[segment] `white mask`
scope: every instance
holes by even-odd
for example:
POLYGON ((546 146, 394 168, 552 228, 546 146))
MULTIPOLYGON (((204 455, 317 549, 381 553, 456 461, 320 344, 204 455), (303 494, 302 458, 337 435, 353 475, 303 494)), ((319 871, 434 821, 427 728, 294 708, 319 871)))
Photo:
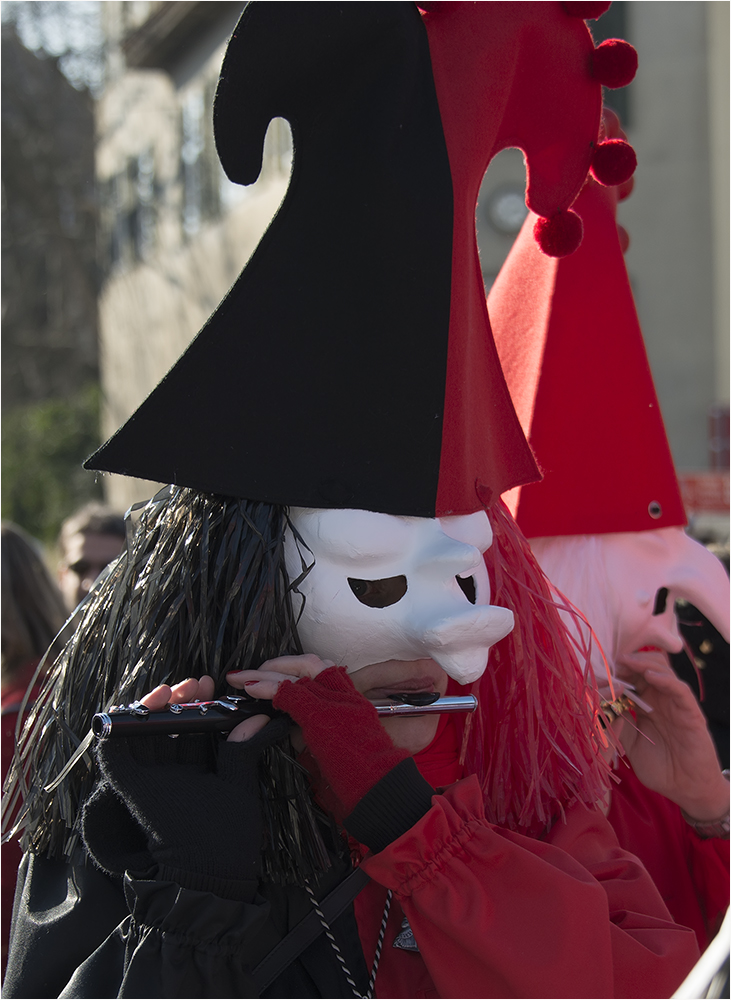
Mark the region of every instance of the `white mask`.
MULTIPOLYGON (((531 539, 531 546, 545 574, 588 619, 610 661, 610 667, 627 655, 646 647, 657 647, 669 653, 680 652, 682 644, 674 612, 675 599, 686 599, 699 609, 728 641, 729 633, 729 579, 720 561, 678 526, 648 531, 531 539)), ((599 656, 592 663, 598 676, 605 673, 599 656)))
POLYGON ((290 517, 306 548, 299 546, 291 532, 287 533, 286 547, 287 571, 292 582, 303 573, 303 565, 315 565, 295 589, 306 599, 298 630, 305 650, 331 660, 353 672, 367 665, 392 660, 433 659, 453 678, 464 685, 478 679, 486 668, 489 648, 512 630, 514 623, 512 611, 489 605, 490 587, 483 554, 492 543, 492 532, 486 512, 436 519, 394 516, 370 511, 291 508, 290 517))

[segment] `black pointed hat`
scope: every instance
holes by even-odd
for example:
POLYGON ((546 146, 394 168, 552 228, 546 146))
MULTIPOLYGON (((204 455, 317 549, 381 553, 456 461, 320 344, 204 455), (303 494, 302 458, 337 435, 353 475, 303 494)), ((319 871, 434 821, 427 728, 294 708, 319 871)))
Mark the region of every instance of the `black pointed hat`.
MULTIPOLYGON (((490 332, 474 234, 474 204, 490 156, 513 141, 510 73, 486 88, 491 23, 513 10, 500 35, 513 69, 534 61, 536 36, 544 63, 557 59, 564 85, 556 110, 572 124, 571 137, 558 152, 543 118, 534 150, 525 142, 539 211, 549 215, 571 204, 586 176, 598 130, 601 88, 588 69, 593 44, 585 25, 556 4, 436 4, 425 14, 411 3, 252 3, 248 4, 227 48, 214 109, 215 140, 225 171, 233 181, 249 185, 260 175, 265 131, 274 116, 289 120, 294 144, 294 169, 284 203, 237 282, 184 355, 124 426, 85 463, 87 468, 184 485, 200 491, 307 507, 353 507, 403 515, 435 516, 468 513, 487 506, 505 490, 539 477, 510 400, 490 332), (482 121, 456 122, 463 104, 449 81, 449 53, 463 45, 463 35, 472 47, 462 53, 461 86, 477 81, 482 121), (548 39, 522 30, 532 18, 544 26, 548 39)), ((535 92, 546 101, 543 81, 535 92)))

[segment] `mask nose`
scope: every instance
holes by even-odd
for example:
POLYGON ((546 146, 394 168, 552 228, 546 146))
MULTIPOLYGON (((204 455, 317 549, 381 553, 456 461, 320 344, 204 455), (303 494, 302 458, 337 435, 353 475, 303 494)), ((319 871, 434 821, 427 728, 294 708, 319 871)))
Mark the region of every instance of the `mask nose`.
POLYGON ((729 612, 731 595, 728 575, 719 559, 698 542, 683 534, 681 539, 680 554, 675 565, 668 575, 668 586, 672 588, 671 597, 686 599, 701 611, 728 642, 730 637, 730 629, 729 612))
POLYGON ((435 660, 448 675, 462 684, 471 683, 483 674, 487 664, 489 649, 508 634, 514 628, 514 616, 510 609, 489 605, 469 609, 430 626, 420 628, 420 623, 415 622, 415 635, 419 636, 421 646, 425 655, 435 660))

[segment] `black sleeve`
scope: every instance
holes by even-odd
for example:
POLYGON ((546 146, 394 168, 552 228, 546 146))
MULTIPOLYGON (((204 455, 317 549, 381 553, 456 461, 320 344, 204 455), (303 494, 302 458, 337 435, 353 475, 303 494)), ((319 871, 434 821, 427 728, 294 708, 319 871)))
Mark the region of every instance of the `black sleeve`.
MULTIPOLYGON (((121 881, 105 874, 89 863, 84 863, 83 853, 79 852, 74 865, 32 854, 25 855, 19 868, 8 963, 3 989, 3 997, 34 998, 58 997, 76 969, 127 916, 128 912, 121 881)), ((95 994, 100 997, 117 995, 108 992, 95 994)))
MULTIPOLYGON (((311 909, 303 889, 267 886, 250 902, 222 899, 209 892, 185 889, 172 882, 126 876, 124 880, 112 878, 81 858, 75 865, 27 854, 20 868, 9 963, 2 993, 5 998, 41 998, 169 997, 194 998, 254 997, 260 995, 250 972, 311 909)), ((327 938, 321 934, 260 996, 276 998, 340 997, 352 993, 327 938)), ((332 924, 332 932, 362 992, 369 980, 351 908, 332 924)), ((315 893, 321 898, 343 877, 347 870, 337 861, 315 893)))
MULTIPOLYGON (((218 997, 252 997, 260 994, 251 972, 313 907, 302 888, 263 883, 256 872, 261 823, 253 765, 261 744, 223 744, 215 761, 164 737, 157 747, 124 740, 100 756, 100 780, 84 811, 84 837, 92 859, 80 857, 75 865, 28 855, 21 868, 4 996, 13 997, 218 997)), ((345 996, 350 992, 328 940, 322 935, 260 995, 276 997, 345 996)), ((333 923, 332 930, 359 983, 367 977, 352 909, 333 923)), ((313 889, 320 898, 347 874, 350 863, 339 860, 313 889)))
POLYGON ((382 850, 417 823, 430 809, 435 791, 419 772, 413 758, 409 757, 399 763, 368 791, 344 821, 345 827, 353 837, 376 853, 382 850))

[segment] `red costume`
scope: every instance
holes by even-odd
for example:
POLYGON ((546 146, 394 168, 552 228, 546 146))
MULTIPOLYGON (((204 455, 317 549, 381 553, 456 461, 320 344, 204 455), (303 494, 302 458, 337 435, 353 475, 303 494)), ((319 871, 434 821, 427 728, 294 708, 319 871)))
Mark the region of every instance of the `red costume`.
POLYGON ((613 789, 608 818, 623 848, 635 854, 645 865, 674 919, 695 931, 701 950, 705 949, 718 930, 729 903, 729 840, 716 837, 703 840, 683 818, 680 808, 668 799, 642 785, 627 762, 619 761, 616 771, 622 782, 613 789))
MULTIPOLYGON (((374 880, 356 900, 356 912, 367 961, 373 956, 386 887, 392 887, 399 903, 390 919, 378 976, 378 995, 390 997, 632 997, 669 997, 694 962, 695 944, 688 929, 673 923, 646 871, 621 845, 602 814, 577 806, 568 812, 566 824, 559 819, 545 839, 535 840, 491 825, 485 820, 479 786, 474 778, 465 778, 434 799, 432 810, 411 830, 379 854, 364 859, 364 868, 374 880), (392 948, 403 912, 408 919, 421 954, 392 948), (576 963, 576 954, 592 955, 591 963, 576 963)), ((455 732, 444 725, 433 744, 415 758, 422 774, 436 783, 458 770, 455 732)))

